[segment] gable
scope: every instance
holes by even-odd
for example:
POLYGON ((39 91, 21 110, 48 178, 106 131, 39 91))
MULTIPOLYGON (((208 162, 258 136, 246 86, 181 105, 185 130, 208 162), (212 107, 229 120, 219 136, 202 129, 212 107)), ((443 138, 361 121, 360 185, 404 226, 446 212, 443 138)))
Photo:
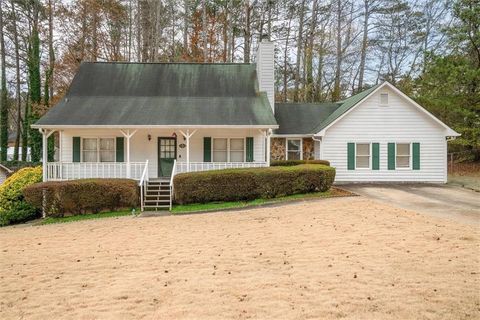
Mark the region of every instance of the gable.
POLYGON ((376 86, 357 95, 345 100, 347 103, 344 102, 340 108, 318 127, 317 135, 323 136, 328 129, 332 126, 346 118, 348 114, 361 107, 366 105, 371 107, 382 107, 378 110, 371 110, 371 114, 365 117, 364 121, 369 121, 369 118, 373 119, 386 114, 390 113, 391 119, 384 118, 388 123, 402 120, 396 117, 393 111, 408 112, 412 115, 415 115, 414 119, 421 120, 437 127, 444 136, 459 136, 459 134, 450 128, 394 86, 385 81, 383 84, 376 86), (388 93, 390 98, 388 106, 381 106, 381 93, 388 93))
POLYGON ((430 134, 443 135, 447 135, 447 131, 445 127, 441 125, 430 115, 420 109, 409 101, 403 94, 399 94, 396 90, 389 86, 382 86, 348 111, 344 115, 324 131, 330 134, 344 134, 348 133, 357 137, 368 136, 375 134, 394 137, 400 137, 403 135, 425 135, 430 134), (388 105, 381 104, 381 94, 388 94, 388 105))

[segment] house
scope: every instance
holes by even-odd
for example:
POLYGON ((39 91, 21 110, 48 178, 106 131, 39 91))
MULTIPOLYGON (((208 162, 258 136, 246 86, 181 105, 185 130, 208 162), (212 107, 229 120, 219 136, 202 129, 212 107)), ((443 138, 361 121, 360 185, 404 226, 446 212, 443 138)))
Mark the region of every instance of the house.
POLYGON ((55 131, 59 132, 59 161, 44 164, 44 180, 62 180, 97 177, 127 177, 139 180, 141 184, 164 178, 164 185, 176 173, 218 169, 260 167, 269 166, 271 159, 327 159, 337 169, 337 182, 383 181, 447 182, 447 138, 459 135, 392 85, 386 82, 339 102, 318 104, 274 103, 274 43, 263 40, 259 45, 256 64, 128 63, 82 63, 65 97, 33 126, 42 132, 44 141, 55 131))

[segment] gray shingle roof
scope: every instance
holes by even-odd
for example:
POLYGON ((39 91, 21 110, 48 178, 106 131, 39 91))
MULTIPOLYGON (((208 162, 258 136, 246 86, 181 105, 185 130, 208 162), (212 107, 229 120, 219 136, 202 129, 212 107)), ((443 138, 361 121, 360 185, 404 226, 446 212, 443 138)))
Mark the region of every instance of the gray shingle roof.
POLYGON ((208 126, 223 125, 276 127, 277 123, 265 93, 259 93, 255 64, 201 64, 179 63, 166 64, 160 63, 82 63, 65 97, 35 124, 35 126, 62 126, 66 125, 77 126, 88 125, 92 126, 151 125, 187 125, 208 126))
POLYGON ((279 125, 279 129, 275 130, 275 134, 310 134, 314 133, 313 129, 318 126, 318 124, 334 112, 340 105, 336 103, 322 103, 318 104, 312 103, 275 103, 275 116, 279 125))

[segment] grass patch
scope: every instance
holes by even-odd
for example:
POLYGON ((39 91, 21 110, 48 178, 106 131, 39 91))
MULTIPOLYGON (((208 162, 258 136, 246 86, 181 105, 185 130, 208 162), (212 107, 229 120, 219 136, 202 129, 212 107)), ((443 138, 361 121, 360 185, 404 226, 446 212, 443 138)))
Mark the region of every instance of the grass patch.
POLYGON ((64 223, 85 220, 89 220, 93 219, 106 218, 124 216, 130 215, 132 214, 131 210, 126 210, 124 211, 102 212, 103 213, 89 214, 79 215, 64 217, 57 217, 59 218, 49 217, 44 219, 39 222, 39 226, 40 225, 59 223, 64 223))
POLYGON ((226 209, 231 209, 260 206, 266 204, 279 203, 300 200, 305 200, 319 198, 323 198, 343 196, 353 195, 352 193, 338 188, 332 188, 325 192, 321 192, 302 194, 298 194, 275 198, 263 199, 257 199, 249 201, 218 202, 215 202, 200 204, 201 203, 181 205, 174 205, 172 209, 172 214, 177 214, 210 211, 214 211, 226 209))

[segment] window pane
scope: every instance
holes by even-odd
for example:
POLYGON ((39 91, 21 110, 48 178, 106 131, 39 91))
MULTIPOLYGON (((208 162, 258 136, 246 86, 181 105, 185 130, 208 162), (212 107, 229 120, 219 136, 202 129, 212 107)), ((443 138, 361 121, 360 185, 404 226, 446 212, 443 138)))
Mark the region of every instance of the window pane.
POLYGON ((97 139, 95 138, 84 138, 83 141, 83 150, 92 150, 96 151, 97 149, 97 139))
POLYGON ((213 161, 216 162, 227 162, 227 152, 225 151, 214 151, 213 154, 213 161))
POLYGON ((359 168, 369 168, 370 157, 368 156, 357 156, 356 159, 356 167, 359 168))
POLYGON ((233 150, 239 150, 243 151, 244 149, 244 139, 230 139, 230 149, 233 150))
POLYGON ((357 144, 357 155, 362 156, 368 156, 370 153, 370 145, 368 144, 357 144))
POLYGON ((244 154, 243 150, 241 151, 231 151, 230 154, 230 162, 244 162, 244 154))
POLYGON ((216 150, 227 150, 227 139, 213 139, 213 149, 216 150))
POLYGON ((288 160, 300 160, 300 152, 298 151, 289 151, 287 156, 288 158, 288 160))
POLYGON ((295 151, 300 150, 301 140, 288 140, 288 148, 287 146, 288 151, 295 151))
POLYGON ((410 144, 397 144, 397 155, 402 156, 408 156, 410 153, 410 144))
POLYGON ((410 157, 408 156, 398 156, 397 155, 396 160, 397 167, 402 168, 408 168, 410 165, 410 157))
POLYGON ((112 138, 108 138, 106 139, 102 138, 101 140, 100 138, 100 150, 109 150, 114 151, 114 147, 115 143, 113 142, 116 141, 112 138))
POLYGON ((97 162, 97 151, 83 151, 83 162, 97 162))
POLYGON ((100 151, 100 162, 114 162, 115 160, 115 155, 114 151, 100 151))

